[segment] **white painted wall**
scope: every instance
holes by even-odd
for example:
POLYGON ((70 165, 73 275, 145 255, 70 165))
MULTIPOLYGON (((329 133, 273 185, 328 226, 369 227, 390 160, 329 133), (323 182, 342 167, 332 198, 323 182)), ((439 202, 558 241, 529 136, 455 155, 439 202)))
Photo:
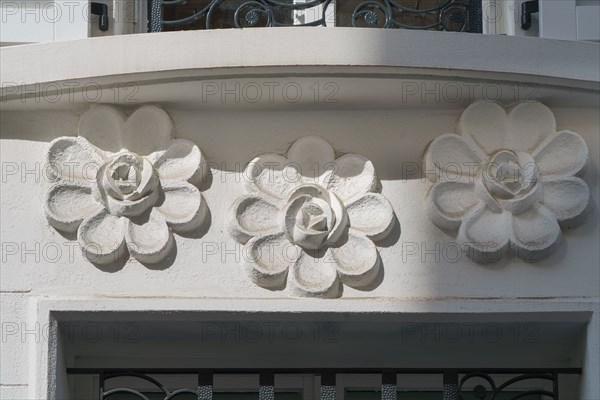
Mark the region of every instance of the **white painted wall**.
POLYGON ((0 398, 51 398, 54 392, 53 350, 48 348, 47 324, 75 312, 86 318, 113 311, 192 311, 330 313, 341 318, 346 312, 359 320, 381 312, 399 318, 456 318, 470 313, 508 320, 590 321, 588 336, 583 359, 582 398, 598 399, 598 371, 599 227, 598 223, 600 143, 598 107, 598 45, 533 39, 456 35, 465 41, 451 49, 454 57, 427 58, 447 46, 445 33, 365 30, 317 30, 292 28, 219 32, 187 32, 123 37, 2 49, 1 174, 2 263, 0 268, 2 333, 0 398), (460 114, 475 99, 490 97, 505 104, 536 98, 552 108, 559 128, 572 130, 582 135, 591 153, 591 165, 584 178, 591 191, 594 210, 580 227, 567 231, 556 253, 533 265, 511 257, 484 267, 452 251, 456 248, 454 235, 440 230, 428 220, 422 204, 430 184, 422 177, 421 158, 428 144, 442 133, 455 132, 460 114), (85 260, 75 243, 48 226, 41 202, 50 183, 46 178, 43 162, 49 141, 60 136, 75 135, 78 119, 94 99, 132 110, 142 103, 160 104, 171 114, 178 136, 198 143, 211 167, 212 182, 202 190, 211 212, 210 230, 186 237, 176 236, 177 256, 159 266, 147 267, 132 259, 122 264, 99 268, 85 260), (268 291, 254 285, 241 271, 239 247, 223 228, 231 202, 243 192, 241 172, 248 161, 260 153, 284 153, 292 142, 305 135, 323 136, 339 153, 358 152, 372 160, 402 228, 379 247, 385 273, 379 286, 367 292, 345 287, 342 299, 314 300, 288 298, 286 292, 268 291), (275 86, 274 101, 249 102, 242 88, 250 82, 261 87, 275 86), (281 90, 286 85, 298 85, 303 93, 297 103, 281 90), (45 70, 31 65, 46 65, 60 51, 65 56, 45 70), (489 57, 473 57, 472 48, 481 48, 489 57), (138 82, 132 86, 114 88, 114 83, 138 82), (302 43, 315 43, 308 54, 302 43), (171 57, 152 58, 170 50, 171 57), (105 46, 113 52, 92 51, 105 46), (462 89, 459 97, 452 96, 457 87, 462 89), (24 84, 32 93, 23 96, 24 84))
POLYGON ((0 5, 0 45, 61 41, 87 38, 91 37, 126 34, 145 31, 144 28, 139 28, 144 22, 140 14, 141 0, 97 0, 109 6, 109 30, 103 33, 98 27, 98 17, 91 14, 90 5, 91 0, 1 0, 0 5))
POLYGON ((597 1, 581 0, 540 0, 540 37, 555 39, 572 40, 600 41, 600 5, 597 1))

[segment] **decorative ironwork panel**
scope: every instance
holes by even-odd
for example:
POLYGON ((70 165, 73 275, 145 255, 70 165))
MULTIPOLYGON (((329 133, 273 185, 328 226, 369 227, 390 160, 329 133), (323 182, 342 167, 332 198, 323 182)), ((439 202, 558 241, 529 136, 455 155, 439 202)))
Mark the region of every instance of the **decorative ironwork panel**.
POLYGON ((172 391, 169 391, 164 385, 154 378, 148 375, 136 372, 119 372, 117 373, 112 373, 100 374, 100 400, 110 399, 111 396, 118 394, 130 394, 137 398, 144 400, 148 400, 148 397, 140 390, 129 388, 118 388, 107 390, 105 390, 106 381, 111 379, 123 377, 137 378, 140 380, 150 384, 153 388, 153 393, 160 393, 161 396, 164 396, 164 400, 176 400, 178 396, 185 394, 191 394, 197 397, 199 400, 212 399, 212 387, 210 397, 201 397, 198 389, 180 389, 172 391))
POLYGON ((323 26, 332 25, 334 19, 337 26, 419 29, 453 31, 481 32, 481 0, 347 0, 343 1, 325 0, 148 0, 150 5, 150 30, 155 31, 159 26, 161 30, 214 29, 225 28, 293 26, 323 26), (302 18, 306 15, 310 14, 311 18, 302 18), (162 7, 155 7, 161 1, 162 7))
POLYGON ((524 374, 513 377, 498 385, 495 380, 490 374, 481 372, 475 372, 464 375, 460 381, 459 388, 459 396, 463 391, 463 387, 468 383, 472 384, 479 383, 469 390, 479 400, 497 399, 501 393, 509 393, 512 395, 511 399, 529 398, 529 396, 537 396, 542 399, 557 399, 559 398, 557 373, 532 373, 524 374), (515 384, 529 380, 533 383, 539 383, 534 386, 543 386, 539 382, 546 382, 553 387, 551 390, 539 389, 528 389, 530 390, 515 389, 515 384))
MULTIPOLYGON (((338 25, 362 27, 399 28, 408 29, 458 31, 469 31, 469 3, 482 5, 479 1, 461 0, 369 0, 371 1, 352 2, 352 5, 356 4, 350 14, 350 10, 341 9, 340 19, 344 18, 344 14, 351 15, 351 25, 344 21, 338 25)), ((347 7, 344 2, 339 2, 341 7, 347 7)))
POLYGON ((68 373, 74 375, 95 375, 99 377, 98 395, 99 400, 110 400, 113 395, 124 395, 144 400, 159 398, 163 400, 174 400, 194 398, 200 400, 212 400, 214 392, 213 383, 213 374, 229 375, 248 374, 259 375, 258 399, 271 400, 276 398, 275 374, 321 375, 320 396, 321 400, 336 400, 336 374, 381 374, 381 399, 386 400, 397 400, 397 374, 408 374, 442 375, 444 384, 438 389, 444 400, 462 400, 464 396, 481 400, 492 400, 500 398, 513 399, 528 398, 532 396, 544 400, 559 400, 559 374, 581 374, 581 368, 549 369, 488 369, 482 370, 412 369, 361 369, 345 368, 333 370, 323 370, 315 369, 288 369, 266 370, 244 369, 239 370, 221 369, 209 370, 195 369, 156 369, 138 370, 116 369, 111 370, 97 369, 67 369, 68 373), (197 376, 197 388, 168 388, 156 378, 163 375, 178 375, 197 376), (126 386, 133 385, 133 387, 120 387, 121 383, 126 386), (128 378, 125 382, 116 378, 128 378))

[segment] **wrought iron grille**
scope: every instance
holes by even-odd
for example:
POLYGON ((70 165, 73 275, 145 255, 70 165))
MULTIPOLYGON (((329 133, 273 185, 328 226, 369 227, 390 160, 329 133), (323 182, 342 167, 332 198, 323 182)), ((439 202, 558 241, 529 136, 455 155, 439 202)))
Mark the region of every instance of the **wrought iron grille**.
POLYGON ((482 33, 482 0, 337 0, 235 0, 149 0, 149 31, 230 28, 292 26, 334 26, 396 28, 482 33), (307 19, 303 17, 309 14, 314 17, 307 19))
POLYGON ((149 400, 148 396, 140 390, 124 387, 108 388, 108 383, 115 378, 129 377, 139 379, 152 385, 154 396, 163 400, 177 400, 182 398, 202 400, 213 400, 214 389, 212 376, 220 374, 252 374, 259 375, 258 400, 272 400, 276 398, 275 375, 313 374, 321 377, 320 400, 335 400, 336 392, 336 374, 380 374, 381 378, 380 396, 382 400, 398 400, 398 376, 423 374, 432 375, 439 375, 443 377, 443 384, 440 390, 443 400, 461 400, 465 398, 482 400, 507 399, 559 399, 559 376, 567 374, 581 374, 581 369, 576 368, 554 369, 468 369, 455 370, 435 369, 309 369, 278 369, 274 370, 234 369, 147 369, 143 370, 117 369, 79 369, 75 368, 66 370, 70 374, 99 375, 98 400, 110 400, 113 396, 127 394, 136 399, 149 400), (180 375, 193 375, 197 377, 196 387, 174 389, 168 388, 152 376, 173 374, 180 375), (515 384, 529 381, 534 382, 526 389, 515 388, 515 384), (496 375, 512 376, 508 379, 504 378, 499 384, 496 375), (547 385, 539 385, 544 381, 547 385))

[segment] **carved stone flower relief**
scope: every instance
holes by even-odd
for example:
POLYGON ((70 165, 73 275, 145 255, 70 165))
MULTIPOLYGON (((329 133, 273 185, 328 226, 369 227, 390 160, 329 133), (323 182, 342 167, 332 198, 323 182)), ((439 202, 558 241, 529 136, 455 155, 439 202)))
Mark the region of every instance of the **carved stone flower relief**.
MULTIPOLYGON (((458 229, 458 240, 472 257, 481 262, 495 261, 509 248, 525 259, 538 259, 549 254, 559 241, 562 229, 576 225, 587 210, 590 194, 588 187, 577 175, 582 173, 589 157, 587 146, 580 136, 570 131, 557 131, 553 113, 539 102, 522 103, 508 112, 496 104, 478 102, 467 108, 460 118, 460 134, 445 134, 432 141, 425 154, 428 176, 434 183, 427 195, 426 207, 429 218, 442 229, 458 229)), ((379 184, 372 162, 358 154, 347 154, 337 158, 331 145, 321 138, 309 136, 295 141, 286 155, 266 154, 251 160, 244 173, 246 194, 235 201, 229 214, 228 230, 243 246, 245 266, 253 282, 265 288, 278 289, 289 287, 292 293, 304 296, 336 297, 340 295, 344 284, 360 288, 372 287, 381 265, 376 243, 392 231, 395 219, 391 204, 378 192, 379 184)), ((203 154, 193 142, 173 138, 173 124, 166 112, 155 106, 141 107, 128 117, 111 106, 96 106, 81 116, 78 137, 61 137, 51 143, 46 159, 58 181, 47 192, 45 203, 46 216, 51 225, 64 233, 75 233, 88 258, 94 263, 105 264, 117 261, 128 253, 143 263, 156 263, 164 259, 175 243, 171 232, 187 232, 199 228, 207 219, 207 208, 200 192, 191 182, 199 182, 205 172, 203 154)))
POLYGON ((339 296, 342 283, 353 286, 368 286, 377 275, 380 264, 377 248, 373 242, 387 237, 394 225, 394 214, 390 204, 380 193, 375 193, 378 183, 373 164, 362 155, 348 154, 336 159, 332 146, 319 137, 304 137, 293 144, 285 157, 275 154, 265 154, 251 161, 245 170, 246 194, 232 205, 229 230, 238 241, 245 244, 244 251, 245 266, 252 280, 264 288, 281 289, 289 282, 294 294, 309 296, 339 296))
POLYGON ((154 106, 141 107, 127 118, 115 108, 99 105, 86 112, 79 122, 79 137, 62 137, 53 141, 47 154, 47 161, 58 181, 47 193, 45 204, 46 216, 51 225, 62 232, 77 232, 77 237, 89 260, 99 264, 115 262, 129 253, 141 262, 154 263, 161 261, 174 245, 171 231, 182 232, 194 230, 204 222, 208 210, 198 189, 187 181, 201 178, 204 172, 202 152, 194 143, 181 139, 173 139, 173 125, 166 112, 154 106))
POLYGON ((561 236, 561 228, 571 227, 578 223, 588 206, 590 192, 585 182, 576 176, 582 173, 589 157, 587 146, 578 134, 568 131, 557 131, 554 115, 546 106, 536 102, 519 104, 508 113, 500 105, 480 101, 467 108, 460 119, 461 135, 445 134, 434 140, 429 147, 425 156, 428 171, 435 171, 429 177, 435 182, 427 197, 427 211, 431 220, 442 229, 458 229, 458 241, 467 249, 467 253, 479 262, 495 262, 508 247, 525 260, 539 259, 551 253, 561 236))

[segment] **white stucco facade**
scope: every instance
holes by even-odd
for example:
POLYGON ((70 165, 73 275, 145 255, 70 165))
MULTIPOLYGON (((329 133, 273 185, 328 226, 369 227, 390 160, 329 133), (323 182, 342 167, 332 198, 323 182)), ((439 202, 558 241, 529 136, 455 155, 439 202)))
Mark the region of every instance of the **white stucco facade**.
MULTIPOLYGON (((581 377, 565 385, 581 399, 600 399, 599 245, 600 45, 535 38, 366 29, 277 28, 130 35, 5 48, 1 50, 2 86, 1 135, 2 183, 1 209, 2 265, 0 270, 2 331, 0 399, 73 399, 76 384, 66 375, 66 367, 198 366, 206 362, 231 368, 240 360, 214 352, 207 361, 202 345, 189 351, 175 344, 145 359, 108 335, 80 346, 60 338, 60 323, 140 323, 139 340, 155 340, 145 323, 172 325, 203 321, 325 321, 337 324, 346 347, 319 342, 319 349, 282 360, 272 342, 259 345, 264 365, 349 367, 361 364, 410 368, 457 367, 582 368, 581 377), (163 223, 164 243, 155 248, 135 247, 97 263, 80 247, 84 217, 76 216, 79 198, 66 197, 62 218, 49 216, 48 193, 58 181, 47 160, 56 159, 79 168, 81 150, 73 149, 73 159, 50 146, 60 138, 86 137, 101 153, 100 165, 128 146, 111 148, 120 137, 142 147, 154 144, 163 120, 172 140, 185 140, 194 150, 168 153, 161 159, 168 173, 160 169, 158 158, 147 157, 162 184, 177 175, 190 188, 173 209, 191 207, 189 219, 163 223), (431 209, 435 169, 427 161, 435 150, 460 166, 465 160, 457 146, 427 147, 445 135, 476 131, 495 140, 503 129, 516 137, 490 149, 480 142, 482 160, 502 149, 515 154, 540 134, 529 154, 540 166, 545 144, 560 136, 546 162, 574 183, 539 186, 539 193, 556 193, 561 212, 539 223, 528 213, 521 222, 529 228, 525 247, 514 246, 520 235, 511 230, 486 262, 470 255, 461 232, 468 219, 441 218, 431 209), (337 184, 296 181, 281 198, 265 196, 247 164, 264 154, 285 159, 334 164, 337 184), (415 347, 397 338, 410 327, 440 323, 535 324, 535 345, 522 333, 503 331, 498 341, 464 339, 459 346, 450 341, 427 339, 415 347), (283 238, 314 258, 311 272, 293 282, 296 260, 255 256, 247 247, 268 234, 283 238), (327 273, 328 258, 306 250, 324 245, 338 249, 344 241, 336 230, 357 228, 352 253, 327 273), (381 327, 384 337, 366 329, 367 349, 395 348, 378 358, 353 349, 354 322, 381 327), (304 195, 310 206, 320 207, 314 219, 294 220, 302 206, 288 206, 304 195), (125 121, 144 105, 149 112, 131 127, 135 137, 128 135, 125 121), (492 111, 476 110, 476 122, 466 120, 473 104, 499 104, 492 111), (110 111, 87 122, 81 122, 85 114, 101 106, 110 111), (271 207, 277 208, 285 223, 266 224, 271 207), (297 233, 307 228, 327 231, 323 238, 297 233), (512 120, 506 113, 519 107, 525 112, 512 120), (241 201, 261 192, 261 200, 241 201), (328 188, 315 195, 314 185, 328 188)), ((140 231, 146 244, 162 240, 153 229, 140 231)), ((496 221, 481 228, 495 242, 496 221)), ((135 216, 120 211, 117 217, 132 220, 135 216)), ((463 202, 461 195, 450 199, 453 205, 463 202)), ((524 215, 519 205, 510 212, 524 215)), ((182 342, 195 339, 181 334, 182 342)))

